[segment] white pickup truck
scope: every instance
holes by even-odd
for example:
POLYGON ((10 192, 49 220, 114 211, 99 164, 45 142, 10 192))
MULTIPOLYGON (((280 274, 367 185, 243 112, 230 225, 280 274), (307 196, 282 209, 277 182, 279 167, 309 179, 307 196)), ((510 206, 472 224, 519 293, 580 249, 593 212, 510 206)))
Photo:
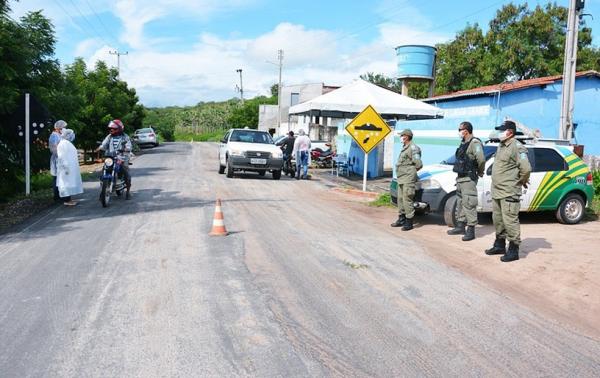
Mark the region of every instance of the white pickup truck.
POLYGON ((283 155, 281 149, 275 145, 270 134, 264 131, 260 131, 251 129, 230 129, 221 141, 219 148, 219 174, 225 173, 228 178, 234 177, 234 171, 247 171, 256 172, 261 176, 270 171, 275 180, 280 179, 283 162, 283 155))

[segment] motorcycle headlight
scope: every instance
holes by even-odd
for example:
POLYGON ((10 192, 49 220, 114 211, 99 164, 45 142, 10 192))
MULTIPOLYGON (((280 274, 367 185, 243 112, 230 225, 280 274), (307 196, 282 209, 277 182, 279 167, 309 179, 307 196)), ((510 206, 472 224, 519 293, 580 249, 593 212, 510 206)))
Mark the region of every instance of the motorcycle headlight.
POLYGON ((114 162, 112 158, 106 158, 105 161, 105 165, 109 167, 112 166, 114 162))
POLYGON ((230 152, 231 155, 234 156, 244 156, 244 151, 237 149, 231 149, 230 152))
POLYGON ((420 180, 421 188, 424 189, 440 189, 441 187, 441 185, 437 180, 433 179, 426 179, 421 181, 420 180))
POLYGON ((283 156, 283 152, 279 149, 274 152, 273 153, 273 157, 276 158, 282 158, 283 156))

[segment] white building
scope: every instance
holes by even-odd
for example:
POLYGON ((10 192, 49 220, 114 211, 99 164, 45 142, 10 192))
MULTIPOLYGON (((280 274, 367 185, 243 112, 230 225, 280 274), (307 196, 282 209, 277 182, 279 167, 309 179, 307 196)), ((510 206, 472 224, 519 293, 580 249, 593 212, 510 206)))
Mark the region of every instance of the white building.
POLYGON ((289 108, 294 105, 305 102, 339 88, 335 86, 327 86, 322 83, 308 83, 288 86, 283 86, 281 92, 281 126, 278 128, 278 120, 277 113, 278 105, 260 105, 259 110, 259 130, 269 131, 276 135, 287 134, 290 130, 297 132, 300 128, 308 132, 312 140, 323 140, 332 141, 335 134, 337 133, 336 124, 332 124, 332 120, 328 117, 293 116, 289 116, 289 108))

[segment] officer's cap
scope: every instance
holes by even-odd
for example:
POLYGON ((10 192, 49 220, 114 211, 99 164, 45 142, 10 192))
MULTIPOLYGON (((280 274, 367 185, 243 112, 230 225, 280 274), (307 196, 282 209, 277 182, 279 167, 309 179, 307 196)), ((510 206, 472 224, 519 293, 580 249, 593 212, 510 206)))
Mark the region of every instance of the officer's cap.
POLYGON ((509 130, 513 130, 513 132, 516 132, 516 125, 513 121, 507 120, 506 120, 499 126, 495 127, 495 129, 500 131, 509 130))
POLYGON ((400 133, 400 137, 401 136, 405 135, 411 137, 412 139, 413 135, 413 134, 411 130, 409 129, 405 129, 400 133))

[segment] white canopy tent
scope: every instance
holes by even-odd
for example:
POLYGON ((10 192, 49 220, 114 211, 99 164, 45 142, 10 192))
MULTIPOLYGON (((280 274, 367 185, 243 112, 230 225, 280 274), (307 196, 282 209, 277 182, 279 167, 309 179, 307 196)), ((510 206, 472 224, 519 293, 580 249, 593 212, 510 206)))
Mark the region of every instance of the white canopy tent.
POLYGON ((358 78, 351 83, 308 101, 290 107, 289 115, 307 115, 351 119, 368 105, 372 105, 378 113, 385 118, 406 119, 439 118, 443 116, 443 110, 418 100, 410 98, 358 78))

